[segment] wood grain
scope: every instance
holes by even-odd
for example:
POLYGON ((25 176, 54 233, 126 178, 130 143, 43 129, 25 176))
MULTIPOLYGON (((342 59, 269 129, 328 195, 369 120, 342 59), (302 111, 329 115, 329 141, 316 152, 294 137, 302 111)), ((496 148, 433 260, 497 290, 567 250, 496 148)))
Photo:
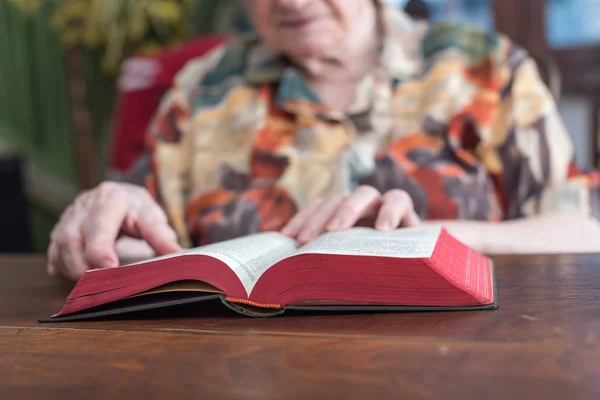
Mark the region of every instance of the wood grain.
POLYGON ((600 395, 600 255, 496 257, 501 308, 496 311, 428 313, 338 315, 296 315, 267 319, 249 319, 220 308, 179 308, 156 314, 138 314, 115 320, 57 324, 37 324, 37 318, 58 311, 72 286, 46 277, 43 257, 0 257, 0 351, 0 399, 37 398, 59 399, 70 398, 102 399, 119 398, 372 398, 386 399, 483 398, 598 399, 600 395))
POLYGON ((464 340, 497 341, 562 339, 567 338, 581 340, 600 337, 600 257, 591 255, 577 256, 500 257, 496 258, 500 301, 500 308, 494 311, 385 314, 336 315, 303 315, 291 314, 282 318, 266 319, 249 319, 228 311, 218 303, 213 307, 180 307, 159 313, 141 313, 111 320, 43 325, 37 324, 37 318, 50 315, 60 309, 72 286, 54 281, 46 276, 43 259, 23 257, 4 258, 0 268, 0 302, 7 305, 0 308, 0 326, 93 329, 107 329, 174 332, 186 331, 235 333, 241 330, 253 333, 278 333, 314 335, 364 335, 418 337, 447 337, 464 340))
POLYGON ((226 399, 253 398, 260 399, 281 398, 434 399, 443 398, 488 399, 531 398, 556 399, 591 399, 600 395, 600 382, 597 377, 600 360, 600 345, 595 341, 534 343, 526 342, 504 343, 483 343, 467 341, 387 338, 374 339, 244 335, 208 335, 141 332, 110 332, 75 330, 48 330, 26 329, 19 332, 0 328, 0 398, 11 399, 20 397, 37 398, 222 398, 226 399))

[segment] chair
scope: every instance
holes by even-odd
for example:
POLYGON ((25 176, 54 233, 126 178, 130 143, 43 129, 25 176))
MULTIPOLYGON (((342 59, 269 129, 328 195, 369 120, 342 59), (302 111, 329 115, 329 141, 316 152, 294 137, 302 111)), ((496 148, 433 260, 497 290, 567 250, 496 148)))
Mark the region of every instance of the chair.
POLYGON ((148 126, 164 94, 169 90, 178 71, 191 59, 202 56, 226 40, 227 36, 204 36, 193 40, 185 44, 168 49, 153 57, 133 57, 125 61, 119 80, 119 97, 117 102, 113 133, 111 139, 112 143, 109 170, 109 178, 117 178, 129 170, 144 151, 144 142, 148 126))

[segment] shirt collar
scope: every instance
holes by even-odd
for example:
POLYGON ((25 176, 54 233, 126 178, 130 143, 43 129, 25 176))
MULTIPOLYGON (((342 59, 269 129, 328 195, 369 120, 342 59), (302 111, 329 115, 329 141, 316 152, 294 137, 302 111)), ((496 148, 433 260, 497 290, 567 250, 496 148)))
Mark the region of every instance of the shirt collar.
POLYGON ((259 37, 255 36, 249 40, 244 73, 244 77, 246 82, 257 85, 268 83, 272 83, 279 82, 288 67, 288 63, 285 62, 284 57, 275 53, 262 42, 259 37))
POLYGON ((421 45, 424 34, 423 28, 420 28, 418 23, 401 10, 389 4, 384 0, 376 0, 380 7, 380 20, 383 30, 383 44, 381 56, 381 64, 392 79, 400 81, 413 78, 419 74, 422 69, 423 63, 421 45))
MULTIPOLYGON (((257 37, 251 44, 247 54, 247 60, 244 74, 246 82, 256 85, 274 83, 279 83, 275 99, 277 107, 298 113, 298 105, 303 110, 307 110, 307 103, 312 103, 322 113, 324 109, 318 97, 309 87, 300 70, 289 63, 286 58, 273 52, 257 37)), ((417 26, 409 16, 397 8, 390 5, 384 0, 376 0, 383 35, 379 76, 383 73, 389 79, 393 81, 401 81, 411 78, 418 74, 422 67, 421 48, 421 41, 422 37, 417 26)), ((374 81, 373 75, 367 75, 358 86, 355 97, 350 108, 351 112, 362 112, 369 102, 374 81)), ((337 113, 331 112, 332 116, 337 113)))

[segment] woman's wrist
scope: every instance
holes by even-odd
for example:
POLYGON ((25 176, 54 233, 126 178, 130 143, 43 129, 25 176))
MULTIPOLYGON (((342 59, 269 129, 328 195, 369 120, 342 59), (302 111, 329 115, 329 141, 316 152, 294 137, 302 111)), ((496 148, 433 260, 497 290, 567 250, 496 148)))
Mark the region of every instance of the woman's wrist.
POLYGON ((467 221, 459 220, 437 221, 429 221, 424 223, 430 225, 440 225, 447 229, 450 234, 460 241, 480 252, 491 255, 498 254, 543 254, 572 252, 579 253, 600 252, 600 224, 593 218, 579 215, 563 214, 549 214, 514 220, 501 222, 467 221))
POLYGON ((446 220, 438 220, 436 221, 426 221, 423 225, 439 225, 446 229, 452 236, 461 242, 477 251, 484 253, 490 252, 501 237, 499 224, 478 221, 446 220))

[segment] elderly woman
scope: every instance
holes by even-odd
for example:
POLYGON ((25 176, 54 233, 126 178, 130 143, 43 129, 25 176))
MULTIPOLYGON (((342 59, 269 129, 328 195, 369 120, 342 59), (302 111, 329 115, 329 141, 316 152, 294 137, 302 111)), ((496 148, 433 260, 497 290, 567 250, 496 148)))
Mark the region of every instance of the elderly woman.
POLYGON ((407 16, 378 0, 244 0, 260 36, 239 38, 186 66, 158 110, 148 136, 146 188, 123 183, 106 183, 81 195, 65 213, 53 233, 48 266, 49 273, 77 280, 87 269, 117 266, 120 236, 141 238, 157 255, 266 230, 279 230, 305 244, 325 231, 346 229, 358 224, 386 230, 432 222, 444 224, 457 238, 486 253, 599 251, 600 230, 591 215, 597 212, 598 194, 594 175, 578 175, 572 164, 572 146, 550 95, 529 55, 504 37, 448 23, 419 30, 407 16))

